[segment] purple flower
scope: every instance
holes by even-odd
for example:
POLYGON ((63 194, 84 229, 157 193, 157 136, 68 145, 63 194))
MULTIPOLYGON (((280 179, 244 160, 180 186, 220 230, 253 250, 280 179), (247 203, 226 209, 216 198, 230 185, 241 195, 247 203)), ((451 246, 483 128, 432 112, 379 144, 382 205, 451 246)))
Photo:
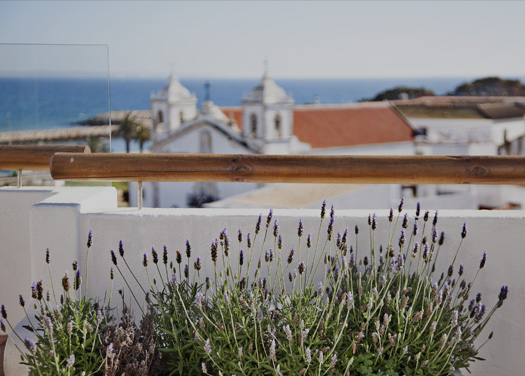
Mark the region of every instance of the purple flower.
POLYGON ((295 251, 295 248, 292 248, 289 254, 288 259, 288 264, 291 264, 292 263, 295 251))
POLYGON ((24 339, 24 344, 29 351, 33 354, 37 353, 36 352, 36 343, 31 340, 27 338, 24 339))
POLYGON ((420 213, 420 204, 418 201, 416 207, 416 212, 415 214, 416 218, 419 217, 420 213))
POLYGON ((155 249, 154 248, 153 246, 151 251, 153 263, 156 264, 158 263, 158 255, 155 249))
POLYGON ((4 305, 1 305, 1 310, 0 308, 1 316, 3 319, 7 319, 7 315, 6 310, 4 305))
POLYGON ((331 217, 328 225, 327 232, 328 236, 328 240, 331 240, 332 232, 333 234, 334 219, 335 218, 331 217))
POLYGON ((260 231, 260 229, 262 218, 262 214, 260 214, 258 218, 258 220, 256 224, 255 231, 256 236, 260 231))
POLYGON ((324 219, 326 212, 326 199, 324 199, 322 204, 321 211, 321 219, 324 219))
POLYGON ((238 230, 238 242, 241 243, 242 243, 242 230, 240 227, 238 230))
POLYGON ((418 219, 416 218, 414 222, 413 235, 414 236, 416 236, 418 232, 418 219))
POLYGON ((390 208, 390 210, 388 218, 389 222, 392 222, 393 220, 393 208, 390 208))
POLYGON ((216 239, 212 242, 211 247, 211 258, 214 263, 216 263, 217 259, 217 253, 218 243, 218 239, 216 239))
POLYGON ((22 295, 19 295, 19 302, 22 307, 26 306, 25 305, 25 302, 22 295))
POLYGON ((307 248, 311 248, 311 234, 309 233, 307 237, 307 248))
POLYGON ((166 265, 167 265, 168 261, 168 253, 167 248, 164 244, 163 251, 163 264, 166 265))
POLYGON ((121 239, 119 242, 119 245, 118 250, 121 257, 124 257, 124 252, 123 243, 121 239))
POLYGON ((480 269, 481 269, 485 266, 486 262, 487 254, 488 253, 484 252, 482 259, 480 262, 480 269))
POLYGON ((402 212, 404 203, 404 199, 405 201, 404 197, 402 198, 401 199, 400 203, 398 207, 398 211, 399 213, 402 212))
POLYGON ((407 229, 408 225, 408 214, 406 213, 403 218, 402 224, 402 228, 405 229, 407 229))
POLYGON ((270 209, 267 218, 266 224, 266 228, 268 228, 271 222, 273 214, 273 209, 270 209))
POLYGON ((282 238, 280 234, 279 233, 277 244, 278 249, 282 249, 282 238))
POLYGON ((399 246, 402 247, 405 243, 405 232, 403 228, 401 230, 401 234, 399 240, 399 246))
POLYGON ((209 355, 210 355, 212 350, 211 347, 210 341, 208 338, 205 343, 204 349, 206 354, 209 355))
POLYGON ((376 230, 377 226, 377 218, 375 212, 372 216, 371 227, 373 231, 376 230))
POLYGON ((247 243, 247 247, 250 248, 251 248, 251 237, 249 232, 247 235, 247 240, 246 238, 247 243))
POLYGON ((50 253, 49 248, 47 248, 46 253, 46 257, 45 259, 47 264, 51 263, 50 262, 50 253))
POLYGON ((443 245, 445 238, 445 233, 443 232, 441 232, 440 237, 438 243, 440 246, 443 245))
POLYGON ((92 230, 90 230, 88 234, 87 247, 88 248, 90 248, 92 244, 92 230))
POLYGON ((303 234, 304 225, 303 224, 303 220, 301 219, 299 220, 298 231, 298 235, 300 238, 303 234))
POLYGON ((113 250, 110 251, 112 263, 116 266, 117 266, 117 260, 115 254, 113 250))
POLYGON ((6 331, 6 327, 5 322, 3 317, 0 317, 0 329, 3 330, 1 331, 5 333, 6 331))
POLYGON ((185 264, 184 272, 185 278, 189 278, 189 269, 187 264, 185 264))
POLYGON ((190 240, 186 240, 186 255, 188 259, 191 257, 191 247, 189 241, 190 240))
POLYGON ((462 239, 464 239, 466 237, 467 233, 467 224, 466 221, 463 225, 462 231, 461 234, 462 239))
POLYGON ((429 211, 426 211, 424 215, 424 222, 427 222, 429 218, 429 211))
POLYGON ((143 255, 143 266, 146 267, 147 267, 148 264, 147 255, 145 252, 143 255))
POLYGON ((508 286, 502 286, 502 287, 499 294, 498 299, 499 299, 498 303, 498 307, 502 307, 501 306, 503 302, 507 297, 508 291, 508 286))
POLYGON ((277 237, 279 234, 279 224, 278 219, 275 219, 274 223, 274 227, 273 232, 274 237, 277 237))
POLYGON ((200 257, 197 257, 196 261, 194 262, 194 266, 195 270, 200 271, 201 267, 201 261, 200 257))
POLYGON ((239 264, 242 266, 244 262, 244 259, 243 250, 240 250, 239 259, 239 264))

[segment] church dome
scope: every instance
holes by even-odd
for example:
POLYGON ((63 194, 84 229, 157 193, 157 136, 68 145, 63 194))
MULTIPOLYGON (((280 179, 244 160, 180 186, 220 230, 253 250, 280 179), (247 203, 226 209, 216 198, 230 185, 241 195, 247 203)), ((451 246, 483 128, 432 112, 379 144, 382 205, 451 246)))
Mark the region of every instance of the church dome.
POLYGON ((152 100, 156 100, 167 101, 170 103, 174 103, 182 101, 191 100, 196 100, 195 96, 190 93, 188 89, 181 84, 176 75, 172 73, 169 79, 168 85, 156 93, 152 93, 151 98, 152 100))
POLYGON ((170 76, 169 83, 167 88, 167 92, 168 102, 172 102, 189 99, 193 99, 193 95, 189 91, 189 90, 182 85, 175 74, 172 73, 170 76))
POLYGON ((253 89, 251 93, 243 98, 243 102, 261 103, 269 105, 270 104, 274 104, 293 103, 293 99, 287 95, 283 88, 277 85, 273 79, 266 73, 265 73, 261 81, 258 86, 253 89))

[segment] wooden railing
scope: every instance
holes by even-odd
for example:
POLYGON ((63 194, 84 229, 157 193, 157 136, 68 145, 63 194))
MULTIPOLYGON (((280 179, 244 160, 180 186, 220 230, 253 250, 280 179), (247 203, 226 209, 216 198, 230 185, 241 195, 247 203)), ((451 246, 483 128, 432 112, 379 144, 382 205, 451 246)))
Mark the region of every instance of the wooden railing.
POLYGON ((87 154, 57 153, 52 157, 50 170, 53 179, 84 180, 114 180, 138 182, 138 207, 142 208, 142 182, 148 181, 197 182, 326 183, 346 184, 357 183, 364 184, 490 184, 525 185, 525 157, 520 156, 326 156, 270 155, 173 154, 87 154))
POLYGON ((234 155, 212 154, 84 154, 60 153, 54 155, 51 162, 51 174, 54 179, 85 180, 114 180, 142 182, 146 181, 159 182, 166 181, 185 182, 257 182, 268 183, 273 182, 296 183, 353 183, 384 184, 392 183, 415 184, 525 184, 525 157, 518 156, 319 156, 277 155, 234 155))
POLYGON ((182 182, 254 182, 362 184, 492 184, 525 185, 525 156, 345 156, 257 155, 191 154, 91 154, 88 146, 0 146, 0 170, 49 170, 53 178, 59 180, 100 180, 133 181, 139 183, 139 208, 142 204, 141 184, 146 181, 157 182, 167 181, 182 182))
POLYGON ((83 153, 91 153, 89 146, 71 145, 52 146, 42 145, 23 146, 15 145, 4 145, 0 147, 0 170, 18 170, 18 187, 20 187, 22 183, 21 178, 22 174, 22 170, 35 170, 44 171, 49 170, 51 157, 58 152, 83 153))

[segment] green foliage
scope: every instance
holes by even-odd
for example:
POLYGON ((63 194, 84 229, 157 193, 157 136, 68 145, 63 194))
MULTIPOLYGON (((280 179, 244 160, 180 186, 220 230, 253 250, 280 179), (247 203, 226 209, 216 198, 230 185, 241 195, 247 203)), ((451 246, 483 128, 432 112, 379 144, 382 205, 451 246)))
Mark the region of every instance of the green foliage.
POLYGON ((433 91, 422 88, 414 88, 402 86, 399 86, 392 89, 386 90, 376 95, 371 101, 395 100, 404 99, 412 99, 424 96, 434 96, 435 94, 433 91))
POLYGON ((504 79, 497 77, 487 77, 485 78, 478 79, 471 82, 460 85, 450 94, 460 96, 525 96, 525 86, 518 80, 504 79))
POLYGON ((99 352, 100 343, 98 335, 105 330, 107 317, 103 316, 96 303, 89 299, 82 298, 78 299, 65 298, 65 302, 54 309, 46 302, 41 301, 41 313, 35 317, 35 321, 31 325, 36 335, 37 339, 33 352, 31 343, 26 339, 26 345, 31 352, 25 354, 23 364, 27 364, 30 370, 29 375, 80 375, 85 374, 92 375, 97 373, 102 365, 103 359, 99 352))
MULTIPOLYGON (((153 248, 150 261, 145 253, 143 263, 150 288, 143 288, 125 259, 122 241, 118 249, 119 257, 111 250, 112 262, 128 287, 129 283, 121 268, 125 267, 139 285, 141 291, 129 291, 143 314, 141 325, 137 326, 125 307, 119 327, 110 316, 112 287, 107 306, 102 307, 95 301, 82 296, 82 283, 77 263, 72 264, 76 275, 70 280, 67 273, 62 280, 63 294, 56 300, 55 291, 45 294, 41 280, 32 287, 35 309, 40 309, 28 329, 36 334, 36 342, 21 339, 29 352, 21 351, 23 362, 30 366, 30 375, 118 375, 122 374, 151 375, 336 375, 447 376, 455 369, 467 369, 472 361, 480 360, 475 341, 507 296, 508 288, 503 286, 495 306, 489 312, 481 301, 481 293, 471 298, 477 277, 487 260, 484 253, 472 283, 463 279, 463 265, 454 265, 463 241, 467 235, 466 223, 461 232, 461 240, 448 270, 435 277, 437 260, 444 242, 444 233, 439 236, 437 211, 431 222, 428 211, 420 218, 419 206, 412 222, 403 211, 401 202, 395 217, 393 209, 381 225, 389 227, 387 239, 375 239, 379 222, 375 215, 369 216, 368 231, 335 230, 335 213, 333 206, 328 218, 324 202, 318 228, 306 229, 300 219, 294 246, 284 249, 278 221, 270 210, 265 225, 260 215, 252 234, 245 234, 240 230, 233 241, 225 228, 211 244, 209 262, 213 262, 213 274, 201 275, 201 257, 191 258, 191 245, 186 243, 186 259, 178 250, 174 261, 170 261, 165 247, 161 258, 153 248), (370 238, 370 248, 364 252, 358 248, 358 236, 370 238), (139 293, 146 295, 147 309, 138 300, 139 293), (163 356, 160 365, 157 350, 163 356)), ((0 323, 4 332, 7 315, 2 305, 0 323)), ((88 242, 88 252, 91 245, 91 233, 88 242)), ((21 296, 20 305, 26 309, 21 296)))
POLYGON ((141 153, 143 148, 144 143, 150 139, 150 133, 149 129, 137 120, 131 113, 127 113, 119 125, 118 136, 124 139, 126 146, 126 152, 129 153, 130 149, 130 145, 131 141, 135 140, 139 142, 141 153))
MULTIPOLYGON (((333 208, 326 228, 322 217, 316 237, 309 235, 305 240, 301 220, 295 247, 288 251, 282 250, 282 240, 276 219, 271 230, 272 212, 268 216, 266 229, 261 231, 261 217, 257 223, 253 239, 248 235, 245 243, 240 229, 238 246, 234 246, 226 230, 212 244, 210 253, 215 272, 202 281, 200 274, 200 258, 196 259, 190 274, 190 252, 186 253, 189 262, 183 267, 181 254, 168 268, 167 252, 163 258, 164 268, 162 273, 156 253, 152 256, 161 284, 152 283, 150 304, 157 315, 158 341, 166 372, 176 375, 197 374, 201 372, 210 375, 323 375, 327 374, 390 375, 446 375, 454 369, 467 368, 477 353, 474 342, 504 298, 486 315, 480 295, 468 302, 475 280, 469 284, 462 280, 463 266, 454 274, 454 264, 459 248, 449 270, 439 279, 434 278, 435 264, 444 238, 438 239, 437 212, 432 225, 428 220, 428 211, 422 219, 417 215, 410 236, 408 228, 409 219, 399 211, 397 219, 389 217, 389 237, 380 245, 376 243, 375 234, 378 224, 374 214, 369 221, 370 249, 358 260, 357 233, 353 249, 347 229, 335 235, 333 208), (394 242, 394 234, 400 234, 399 241, 394 242), (419 232, 418 223, 424 228, 419 232)), ((467 236, 465 226, 461 238, 467 236)))

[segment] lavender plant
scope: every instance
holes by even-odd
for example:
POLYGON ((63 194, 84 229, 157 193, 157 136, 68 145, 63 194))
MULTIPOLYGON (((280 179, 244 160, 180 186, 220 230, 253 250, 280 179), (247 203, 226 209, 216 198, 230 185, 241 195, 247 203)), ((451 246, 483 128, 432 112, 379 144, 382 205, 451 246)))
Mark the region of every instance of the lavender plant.
MULTIPOLYGON (((49 249, 45 252, 51 281, 51 293, 48 289, 44 294, 45 287, 42 280, 34 283, 31 289, 32 302, 26 303, 22 295, 20 295, 19 302, 26 315, 29 325, 23 327, 33 334, 23 339, 12 327, 7 317, 7 313, 3 305, 1 323, 2 330, 6 330, 5 323, 11 328, 15 336, 25 345, 25 349, 20 348, 16 345, 21 354, 22 364, 29 366, 29 375, 95 375, 100 373, 104 359, 99 350, 101 344, 99 338, 100 333, 105 332, 109 318, 108 310, 103 307, 95 300, 86 297, 86 287, 82 290, 82 279, 77 261, 73 262, 73 275, 70 277, 67 271, 62 279, 62 291, 57 299, 52 281, 50 265, 50 254, 49 249), (35 311, 34 318, 26 309, 32 306, 35 311)), ((88 252, 92 245, 92 235, 90 231, 88 238, 87 246, 88 252)), ((87 264, 86 266, 86 284, 87 286, 87 264)))
MULTIPOLYGON (((225 228, 211 244, 210 259, 214 267, 214 274, 201 276, 201 259, 197 256, 191 269, 191 246, 186 244, 187 263, 183 262, 181 253, 176 251, 176 264, 169 262, 166 248, 161 266, 153 249, 152 258, 160 283, 153 279, 149 302, 156 315, 157 339, 166 372, 171 374, 252 375, 449 375, 456 369, 466 369, 477 356, 479 348, 474 342, 507 296, 508 288, 503 286, 493 309, 487 310, 479 293, 473 296, 476 277, 485 264, 488 256, 483 255, 474 280, 468 284, 463 278, 464 266, 455 264, 461 243, 448 270, 436 277, 436 262, 445 239, 437 230, 438 212, 431 221, 427 211, 421 219, 419 205, 411 229, 401 201, 396 215, 390 210, 388 239, 380 244, 375 238, 378 222, 375 214, 369 217, 370 250, 358 253, 359 227, 355 227, 353 236, 348 229, 336 232, 334 208, 327 217, 326 202, 322 206, 320 223, 313 235, 305 229, 301 219, 298 224, 296 245, 284 250, 278 222, 271 210, 265 221, 259 216, 253 234, 244 234, 240 228, 234 241, 225 228)), ((467 237, 466 223, 461 232, 462 241, 467 237)), ((148 267, 146 254, 144 266, 148 267)))

